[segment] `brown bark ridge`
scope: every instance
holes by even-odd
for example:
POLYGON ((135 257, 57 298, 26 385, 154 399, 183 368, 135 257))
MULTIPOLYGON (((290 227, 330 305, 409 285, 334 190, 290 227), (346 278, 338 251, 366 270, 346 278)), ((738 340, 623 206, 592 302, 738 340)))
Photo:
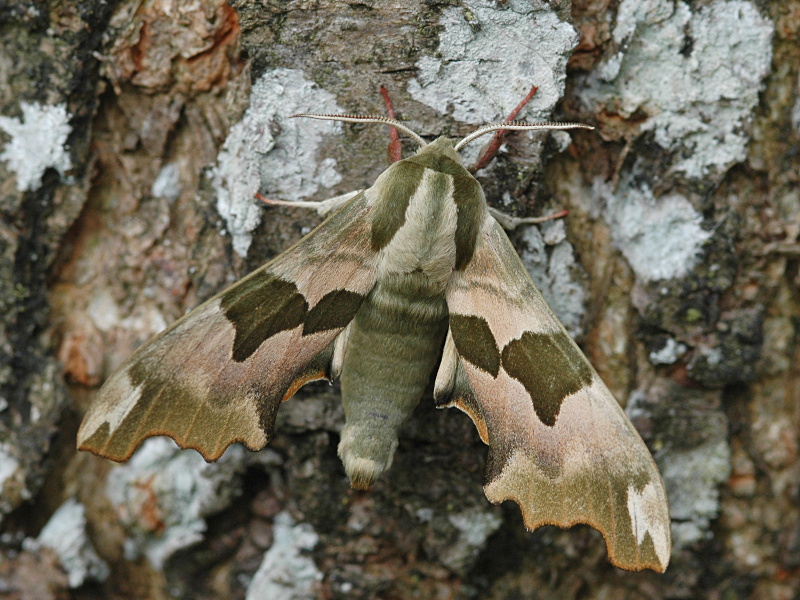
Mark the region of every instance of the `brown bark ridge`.
POLYGON ((0 598, 458 598, 796 598, 800 582, 800 200, 798 185, 800 3, 753 0, 570 2, 449 0, 440 2, 179 0, 0 1, 0 427, 0 598), (387 87, 399 118, 422 135, 459 137, 508 113, 534 84, 539 88, 521 118, 588 122, 598 131, 546 136, 510 134, 494 163, 477 175, 492 206, 525 216, 569 209, 568 218, 514 231, 511 239, 548 300, 629 414, 656 458, 670 497, 674 549, 667 574, 620 572, 609 565, 601 536, 589 528, 525 530, 516 505, 491 506, 481 492, 486 451, 469 419, 458 411, 436 411, 425 397, 403 432, 393 467, 368 493, 351 491, 335 450, 344 420, 337 389, 313 383, 279 409, 276 438, 258 454, 234 445, 213 465, 163 439, 150 440, 123 466, 73 450, 78 424, 98 386, 135 348, 189 309, 291 245, 320 221, 306 210, 259 206, 254 193, 281 199, 322 199, 368 186, 386 166, 386 128, 288 120, 296 112, 383 113, 380 85, 387 87))

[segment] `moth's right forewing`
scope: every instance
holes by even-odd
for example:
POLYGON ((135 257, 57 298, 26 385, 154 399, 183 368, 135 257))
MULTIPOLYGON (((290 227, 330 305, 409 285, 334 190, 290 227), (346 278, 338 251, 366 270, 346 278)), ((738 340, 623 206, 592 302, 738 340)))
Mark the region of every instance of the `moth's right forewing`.
POLYGON ((471 416, 482 437, 490 446, 485 493, 495 503, 509 498, 520 505, 527 527, 531 530, 548 523, 566 527, 583 522, 600 530, 606 538, 610 559, 621 568, 665 570, 670 558, 670 521, 663 483, 650 453, 608 389, 547 306, 500 226, 488 216, 480 233, 474 257, 464 271, 455 274, 447 293, 451 329, 436 387, 438 403, 456 405, 471 416))
POLYGON ((126 460, 144 438, 154 435, 169 435, 182 447, 195 448, 208 460, 216 460, 232 442, 242 442, 253 450, 262 448, 270 438, 278 406, 307 381, 329 377, 334 340, 353 317, 374 285, 377 257, 371 246, 370 207, 363 192, 355 197, 302 240, 275 259, 184 316, 170 328, 140 348, 103 386, 83 421, 78 436, 79 448, 116 460, 126 460))

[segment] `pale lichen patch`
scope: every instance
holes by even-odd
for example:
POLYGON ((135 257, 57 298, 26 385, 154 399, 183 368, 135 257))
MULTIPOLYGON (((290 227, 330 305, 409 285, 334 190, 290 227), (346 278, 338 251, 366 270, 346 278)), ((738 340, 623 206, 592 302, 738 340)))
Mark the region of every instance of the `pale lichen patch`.
POLYGON ((274 600, 313 600, 319 597, 318 583, 323 579, 323 575, 312 559, 304 553, 314 549, 320 538, 310 525, 305 523, 295 524, 288 512, 282 512, 275 516, 273 544, 264 556, 263 560, 253 578, 246 595, 247 600, 267 599, 274 600))
POLYGON ((87 534, 87 523, 85 506, 74 499, 69 499, 57 509, 40 533, 34 544, 27 545, 40 545, 53 549, 58 556, 62 566, 68 575, 69 587, 74 588, 79 587, 89 580, 104 582, 110 573, 108 565, 98 555, 87 534))
POLYGON ((586 77, 580 99, 595 112, 609 110, 627 118, 635 113, 648 115, 640 127, 642 131, 652 131, 655 140, 662 148, 674 152, 673 168, 691 178, 701 178, 709 173, 721 172, 746 158, 746 150, 750 137, 750 123, 771 64, 773 24, 751 3, 743 0, 720 0, 706 4, 695 10, 688 3, 669 0, 622 0, 618 10, 612 36, 619 49, 586 77))
POLYGON ((231 446, 217 462, 207 464, 197 452, 180 450, 172 440, 161 437, 147 439, 128 462, 111 470, 109 474, 106 493, 113 506, 117 508, 119 521, 128 529, 129 537, 125 546, 126 557, 132 561, 143 554, 156 569, 161 569, 169 557, 178 551, 202 540, 206 529, 206 518, 224 509, 241 490, 237 480, 244 468, 246 453, 241 445, 231 446))
POLYGON ((250 106, 241 121, 232 127, 211 173, 212 183, 217 195, 217 210, 224 219, 235 251, 245 257, 252 241, 252 233, 260 222, 263 209, 254 196, 259 191, 271 198, 282 200, 300 200, 315 194, 320 188, 333 186, 341 180, 334 158, 319 159, 318 149, 325 135, 341 130, 338 123, 305 119, 289 119, 290 115, 306 112, 325 113, 341 113, 333 95, 305 78, 301 71, 281 68, 265 72, 253 85, 250 106))
POLYGON ((70 117, 65 104, 51 105, 21 102, 22 120, 0 115, 0 128, 10 135, 11 139, 0 154, 0 158, 16 176, 17 190, 28 191, 38 189, 46 168, 54 168, 63 176, 72 166, 66 142, 72 130, 69 123, 70 117))
POLYGON ((595 187, 595 191, 605 202, 604 218, 611 228, 612 239, 628 261, 638 278, 644 281, 662 280, 684 276, 697 264, 703 246, 712 234, 702 227, 702 218, 685 196, 675 193, 656 198, 647 183, 634 185, 631 178, 625 177, 614 193, 599 182, 595 187))
POLYGON ((563 93, 567 60, 578 39, 571 25, 560 20, 554 11, 545 5, 535 8, 524 0, 509 0, 502 11, 490 3, 467 1, 463 7, 451 7, 443 11, 440 21, 442 27, 436 56, 423 56, 417 63, 417 76, 409 82, 408 89, 414 99, 443 113, 451 112, 454 118, 463 122, 480 125, 504 118, 526 95, 533 84, 539 88, 522 114, 533 120, 546 120, 563 93))

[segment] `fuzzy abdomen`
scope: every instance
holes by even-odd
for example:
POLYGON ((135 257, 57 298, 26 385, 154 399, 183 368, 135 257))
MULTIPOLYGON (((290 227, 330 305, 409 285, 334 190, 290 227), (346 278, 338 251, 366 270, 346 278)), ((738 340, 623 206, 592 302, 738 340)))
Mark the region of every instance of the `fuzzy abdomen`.
POLYGON ((423 394, 438 360, 447 327, 447 308, 439 286, 432 284, 425 274, 418 272, 387 277, 379 282, 365 301, 351 325, 342 370, 342 396, 346 419, 339 447, 339 453, 352 484, 357 489, 367 489, 380 474, 390 466, 397 443, 398 429, 407 421, 423 394))

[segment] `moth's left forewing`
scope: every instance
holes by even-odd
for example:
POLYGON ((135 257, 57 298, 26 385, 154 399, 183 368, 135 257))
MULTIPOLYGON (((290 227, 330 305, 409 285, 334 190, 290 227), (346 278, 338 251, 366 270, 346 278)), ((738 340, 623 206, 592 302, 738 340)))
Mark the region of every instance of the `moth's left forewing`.
POLYGON ((168 435, 182 446, 197 449, 207 460, 216 460, 232 442, 242 442, 253 450, 263 447, 271 435, 277 408, 306 382, 330 376, 336 338, 350 322, 374 284, 377 257, 371 246, 368 202, 364 193, 356 196, 293 247, 194 310, 139 349, 103 386, 85 417, 78 434, 78 447, 115 460, 126 460, 146 436, 168 435))
POLYGON ((490 448, 485 491, 490 501, 514 500, 520 505, 528 529, 551 523, 563 527, 586 522, 604 533, 612 562, 622 568, 665 570, 670 557, 670 525, 666 496, 661 478, 650 453, 620 407, 538 292, 504 232, 491 217, 486 217, 473 258, 463 271, 455 273, 447 293, 452 343, 449 362, 446 354, 437 377, 437 400, 458 406, 470 415, 490 448))

